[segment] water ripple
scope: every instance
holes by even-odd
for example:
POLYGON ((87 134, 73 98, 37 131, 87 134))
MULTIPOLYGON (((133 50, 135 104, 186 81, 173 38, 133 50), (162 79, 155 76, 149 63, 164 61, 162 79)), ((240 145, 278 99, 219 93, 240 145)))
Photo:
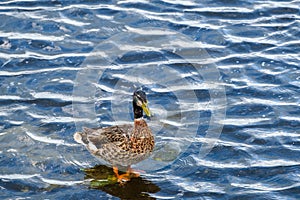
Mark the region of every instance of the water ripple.
MULTIPOLYGON (((300 18, 298 1, 258 1, 254 2, 238 1, 205 2, 174 0, 147 1, 143 0, 131 1, 127 0, 95 2, 77 0, 73 2, 63 1, 10 0, 0 2, 1 29, 0 34, 0 153, 0 186, 4 199, 35 197, 35 195, 55 195, 46 198, 60 199, 75 198, 112 197, 103 191, 89 190, 83 178, 84 174, 79 168, 91 167, 99 163, 88 152, 74 142, 72 135, 76 131, 75 122, 85 122, 90 120, 83 116, 74 119, 71 102, 94 105, 100 124, 104 126, 125 123, 132 119, 113 121, 111 114, 111 102, 128 103, 131 98, 130 94, 115 86, 117 80, 128 84, 137 80, 136 74, 127 74, 130 70, 147 66, 167 66, 181 73, 178 77, 163 77, 173 83, 170 87, 161 87, 151 80, 144 77, 139 79, 142 84, 151 85, 149 106, 155 114, 149 124, 157 133, 156 138, 158 146, 166 143, 177 153, 181 148, 180 143, 188 143, 192 145, 170 165, 154 172, 145 173, 141 175, 161 187, 161 191, 150 196, 159 199, 195 198, 212 199, 246 199, 259 197, 265 199, 299 199, 299 144, 300 112, 299 90, 300 86, 299 59, 299 22, 300 18), (126 46, 116 43, 117 48, 129 51, 129 55, 118 55, 113 65, 98 66, 97 61, 91 67, 104 69, 102 79, 93 84, 96 89, 95 97, 86 97, 72 94, 77 73, 83 70, 82 62, 90 56, 107 58, 106 49, 94 50, 97 45, 113 35, 126 31, 143 35, 145 44, 149 35, 158 36, 163 33, 155 29, 149 34, 148 26, 177 31, 186 35, 212 56, 204 60, 196 57, 189 62, 205 65, 215 64, 220 72, 222 83, 206 82, 195 71, 190 71, 186 60, 173 56, 174 52, 166 52, 153 48, 146 48, 134 40, 126 46), (209 91, 225 87, 227 97, 226 118, 215 122, 224 126, 220 139, 205 138, 213 113, 225 108, 224 105, 212 105, 209 91), (216 145, 205 158, 198 158, 198 152, 202 145, 217 140, 216 145), (198 126, 187 118, 193 118, 196 111, 200 116, 197 134, 193 137, 188 137, 190 126, 198 126), (189 88, 176 83, 183 79, 192 83, 189 88), (185 97, 179 104, 173 93, 179 93, 185 97), (191 91, 199 100, 195 103, 189 99, 191 91), (116 93, 126 95, 128 99, 114 97, 116 93), (174 130, 182 130, 174 137, 174 130)), ((186 49, 193 48, 194 44, 182 43, 176 39, 168 41, 171 45, 186 49)), ((166 154, 164 158, 172 161, 172 155, 166 154)))

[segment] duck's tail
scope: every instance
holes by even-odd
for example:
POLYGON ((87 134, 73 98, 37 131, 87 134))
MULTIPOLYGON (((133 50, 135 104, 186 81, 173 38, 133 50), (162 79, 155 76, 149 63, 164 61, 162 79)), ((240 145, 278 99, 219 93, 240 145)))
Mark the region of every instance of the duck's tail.
POLYGON ((75 141, 78 143, 85 145, 87 145, 89 142, 87 138, 87 134, 93 130, 93 129, 88 128, 84 127, 83 130, 83 132, 76 132, 73 136, 75 141))
POLYGON ((81 132, 76 132, 73 136, 73 137, 76 142, 84 145, 83 138, 83 133, 81 132))

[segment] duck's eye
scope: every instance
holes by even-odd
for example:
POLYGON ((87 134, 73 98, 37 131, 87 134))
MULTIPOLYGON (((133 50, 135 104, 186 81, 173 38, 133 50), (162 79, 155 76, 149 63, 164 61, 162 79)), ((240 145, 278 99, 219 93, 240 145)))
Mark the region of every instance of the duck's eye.
POLYGON ((141 107, 143 103, 142 102, 138 97, 134 97, 134 102, 135 100, 136 105, 141 107))

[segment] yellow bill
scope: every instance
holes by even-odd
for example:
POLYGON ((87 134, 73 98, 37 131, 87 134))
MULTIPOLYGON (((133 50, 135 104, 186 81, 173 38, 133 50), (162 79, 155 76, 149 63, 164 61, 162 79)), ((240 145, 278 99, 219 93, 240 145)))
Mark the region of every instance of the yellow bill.
POLYGON ((148 117, 151 117, 151 113, 147 105, 147 103, 143 103, 142 106, 142 108, 145 113, 148 117))

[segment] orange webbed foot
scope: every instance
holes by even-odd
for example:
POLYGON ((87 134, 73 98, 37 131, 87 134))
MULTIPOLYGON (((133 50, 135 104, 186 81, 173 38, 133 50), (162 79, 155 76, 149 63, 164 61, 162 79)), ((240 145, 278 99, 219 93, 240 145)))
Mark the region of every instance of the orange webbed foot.
POLYGON ((121 184, 123 184, 127 182, 128 180, 129 182, 131 178, 136 178, 140 176, 140 175, 139 171, 134 170, 129 166, 125 174, 123 174, 119 175, 118 170, 118 168, 117 167, 113 167, 113 170, 117 178, 117 181, 121 184))
POLYGON ((130 177, 135 177, 135 178, 140 176, 140 173, 145 171, 140 170, 137 170, 133 169, 129 166, 127 170, 127 174, 128 173, 132 176, 130 177))
POLYGON ((127 172, 124 174, 119 175, 118 170, 118 168, 117 167, 113 167, 113 170, 117 178, 117 181, 121 184, 123 184, 130 180, 131 176, 130 178, 130 173, 127 172))

